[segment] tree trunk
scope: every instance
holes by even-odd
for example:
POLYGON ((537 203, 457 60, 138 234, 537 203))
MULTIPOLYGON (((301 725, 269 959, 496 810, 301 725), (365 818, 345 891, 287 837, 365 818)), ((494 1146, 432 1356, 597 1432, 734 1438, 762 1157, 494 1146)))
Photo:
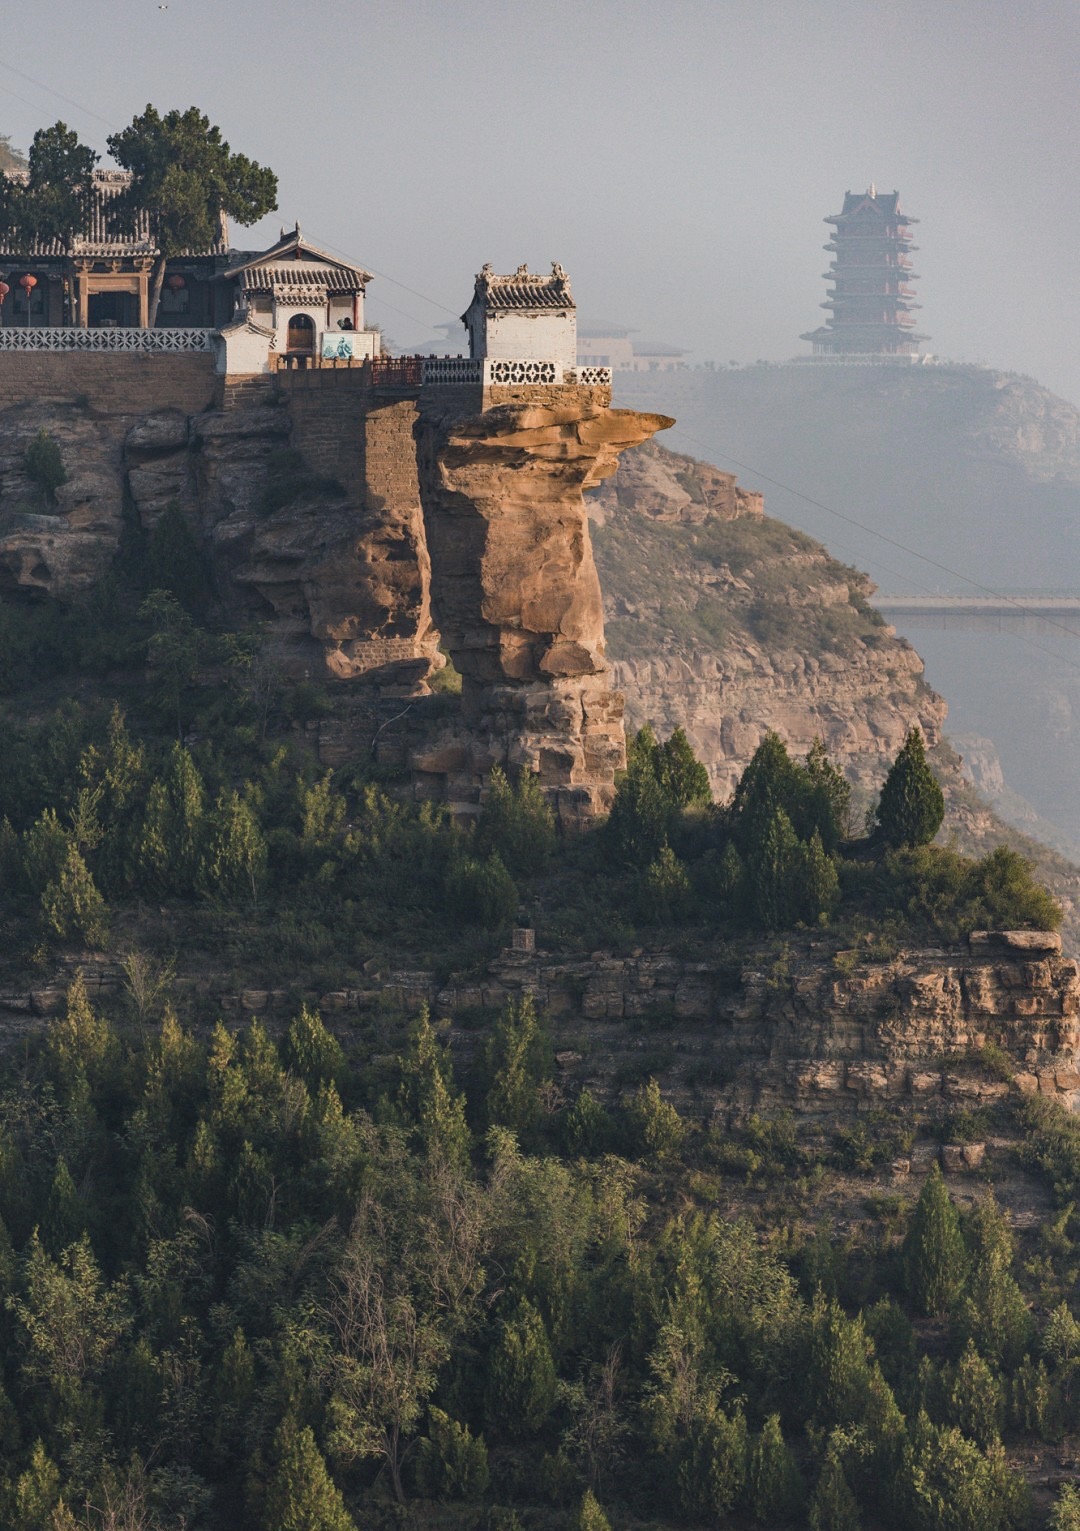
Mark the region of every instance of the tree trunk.
POLYGON ((162 255, 157 258, 152 269, 150 289, 148 297, 148 313, 147 326, 151 329, 155 327, 165 275, 166 258, 162 255))

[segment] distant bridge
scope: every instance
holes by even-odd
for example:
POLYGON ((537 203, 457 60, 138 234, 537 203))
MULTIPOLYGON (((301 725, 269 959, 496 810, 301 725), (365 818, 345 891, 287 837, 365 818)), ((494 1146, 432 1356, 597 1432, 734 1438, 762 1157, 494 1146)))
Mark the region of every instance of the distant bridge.
POLYGON ((872 598, 872 604, 886 616, 954 615, 968 617, 983 616, 999 618, 1012 617, 1048 617, 1080 615, 1080 593, 1059 592, 1051 594, 1026 594, 1013 596, 998 594, 973 596, 880 594, 872 598))

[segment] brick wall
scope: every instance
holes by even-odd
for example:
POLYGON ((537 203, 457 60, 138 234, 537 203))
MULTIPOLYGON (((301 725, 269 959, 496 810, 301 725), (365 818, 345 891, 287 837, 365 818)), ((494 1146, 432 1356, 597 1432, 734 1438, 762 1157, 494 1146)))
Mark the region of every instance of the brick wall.
POLYGON ((0 409, 31 402, 71 402, 84 395, 94 412, 103 415, 141 415, 158 408, 176 408, 188 414, 199 413, 214 402, 216 392, 213 355, 206 353, 155 355, 120 353, 92 354, 0 353, 0 409))

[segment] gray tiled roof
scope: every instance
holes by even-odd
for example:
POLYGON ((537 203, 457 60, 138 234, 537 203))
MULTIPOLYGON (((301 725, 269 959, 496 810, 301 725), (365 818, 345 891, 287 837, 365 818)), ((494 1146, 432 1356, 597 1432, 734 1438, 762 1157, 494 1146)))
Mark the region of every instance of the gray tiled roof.
MULTIPOLYGON (((158 250, 150 234, 149 222, 145 214, 139 215, 133 233, 117 233, 110 229, 108 216, 111 202, 131 183, 130 172, 96 169, 93 173, 93 189, 83 228, 76 233, 69 246, 58 240, 36 241, 29 245, 14 245, 0 234, 0 257, 9 262, 14 259, 30 261, 37 259, 71 256, 111 259, 136 256, 155 256, 158 250)), ((228 232, 226 218, 222 215, 219 236, 208 248, 182 252, 186 257, 224 255, 228 252, 228 232)), ((27 172, 7 172, 9 179, 26 184, 27 172)))

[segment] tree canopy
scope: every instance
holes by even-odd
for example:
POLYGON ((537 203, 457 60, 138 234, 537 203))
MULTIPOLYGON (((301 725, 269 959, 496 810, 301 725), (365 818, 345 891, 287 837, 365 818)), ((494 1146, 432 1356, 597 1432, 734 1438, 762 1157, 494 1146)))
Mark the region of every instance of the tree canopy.
POLYGON ((246 227, 277 207, 277 178, 273 171, 232 150, 218 129, 197 107, 160 113, 150 104, 123 130, 108 136, 109 154, 133 176, 130 187, 115 199, 113 214, 117 229, 132 229, 141 215, 146 217, 159 254, 154 266, 149 323, 155 322, 166 260, 187 250, 208 248, 218 235, 222 212, 246 227))

